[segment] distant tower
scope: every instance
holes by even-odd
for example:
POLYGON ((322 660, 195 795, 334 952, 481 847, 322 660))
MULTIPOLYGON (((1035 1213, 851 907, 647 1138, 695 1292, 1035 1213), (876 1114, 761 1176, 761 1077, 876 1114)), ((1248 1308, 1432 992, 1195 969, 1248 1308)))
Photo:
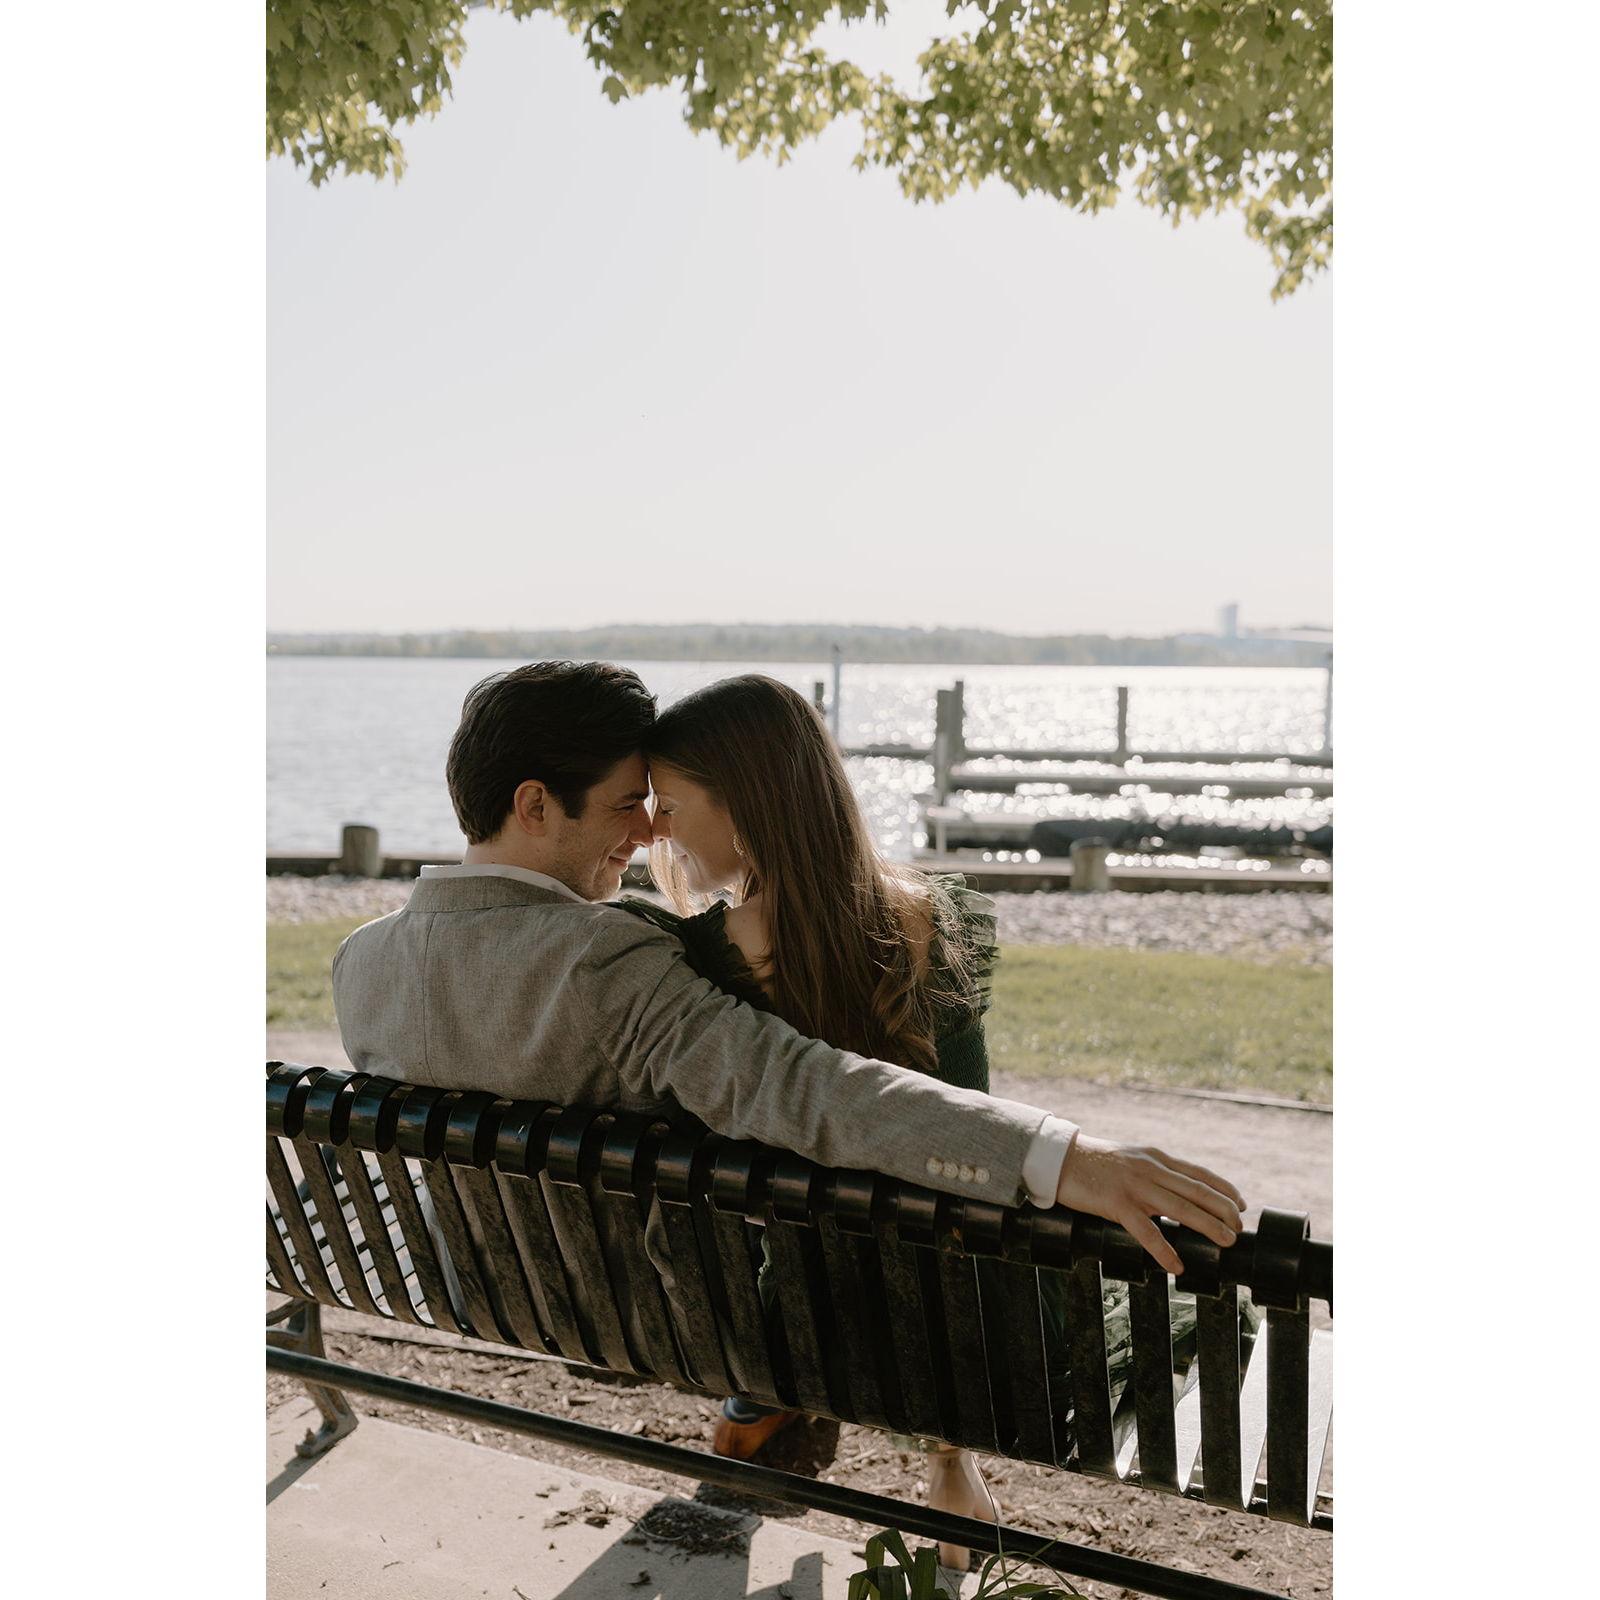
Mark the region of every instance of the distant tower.
POLYGON ((1238 638, 1238 616, 1239 608, 1237 603, 1229 603, 1219 608, 1218 619, 1218 633, 1223 639, 1233 640, 1238 638))

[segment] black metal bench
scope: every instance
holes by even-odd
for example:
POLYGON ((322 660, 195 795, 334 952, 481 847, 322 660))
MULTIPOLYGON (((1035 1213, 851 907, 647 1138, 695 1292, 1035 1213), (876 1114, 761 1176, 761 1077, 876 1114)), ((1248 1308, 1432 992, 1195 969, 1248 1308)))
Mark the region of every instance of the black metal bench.
POLYGON ((1331 1415, 1331 1334, 1310 1328, 1310 1300, 1332 1301, 1332 1243, 1311 1240, 1305 1216, 1271 1209, 1228 1250, 1164 1222, 1198 1306, 1198 1384, 1174 1398, 1168 1279, 1123 1229, 1083 1214, 976 1203, 875 1174, 823 1169, 793 1154, 619 1114, 406 1085, 358 1074, 267 1063, 268 1287, 290 1299, 269 1317, 267 1366, 304 1380, 326 1419, 301 1451, 319 1453, 356 1424, 343 1390, 424 1406, 710 1482, 978 1549, 1042 1556, 1063 1572, 1174 1599, 1261 1596, 1260 1591, 789 1474, 331 1362, 322 1353, 319 1307, 334 1306, 528 1349, 587 1366, 930 1438, 1315 1528, 1332 1529, 1331 1501, 1317 1492, 1331 1415), (1120 1440, 1110 1401, 1101 1278, 1130 1285, 1135 1425, 1120 1440), (780 1316, 764 1317, 750 1237, 764 1225, 780 1316), (1239 1287, 1266 1313, 1262 1335, 1240 1347, 1239 1287), (1064 1287, 1065 1336, 1042 1311, 1041 1283, 1055 1273, 1064 1287), (657 1267, 663 1228, 675 1282, 669 1295, 657 1267))

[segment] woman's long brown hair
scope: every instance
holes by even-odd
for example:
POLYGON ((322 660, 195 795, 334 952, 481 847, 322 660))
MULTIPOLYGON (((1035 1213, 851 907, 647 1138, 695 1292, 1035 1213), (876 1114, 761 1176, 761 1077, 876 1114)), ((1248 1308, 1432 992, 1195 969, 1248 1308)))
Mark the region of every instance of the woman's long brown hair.
MULTIPOLYGON (((874 845, 836 745, 815 708, 796 691, 768 676, 753 674, 722 680, 679 700, 659 717, 645 740, 649 758, 670 765, 710 791, 730 815, 747 863, 739 898, 762 894, 770 936, 770 970, 762 970, 776 1013, 805 1033, 854 1052, 929 1071, 937 1066, 936 1024, 944 1006, 971 1002, 960 937, 921 872, 885 862, 874 845), (932 960, 920 959, 914 942, 920 936, 932 960)), ((692 909, 693 899, 666 845, 652 852, 652 873, 681 913, 692 909)))

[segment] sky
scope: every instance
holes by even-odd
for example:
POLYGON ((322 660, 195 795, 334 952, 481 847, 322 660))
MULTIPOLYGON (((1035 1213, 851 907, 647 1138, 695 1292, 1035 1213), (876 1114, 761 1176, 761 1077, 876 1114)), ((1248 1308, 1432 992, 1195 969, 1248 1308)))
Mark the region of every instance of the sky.
MULTIPOLYGON (((937 206, 911 204, 888 173, 853 171, 857 129, 842 122, 788 164, 743 161, 680 124, 680 100, 661 91, 611 107, 578 43, 554 20, 477 13, 443 113, 402 132, 409 168, 399 184, 339 177, 317 190, 286 160, 267 163, 267 627, 284 632, 586 627, 628 622, 826 622, 1144 635, 1213 628, 1220 604, 1237 601, 1245 627, 1331 621, 1331 273, 1274 304, 1271 262, 1235 213, 1173 225, 1130 201, 1092 218, 990 183, 937 206)), ((831 33, 864 65, 913 79, 915 53, 946 22, 941 2, 897 5, 892 24, 831 33)))

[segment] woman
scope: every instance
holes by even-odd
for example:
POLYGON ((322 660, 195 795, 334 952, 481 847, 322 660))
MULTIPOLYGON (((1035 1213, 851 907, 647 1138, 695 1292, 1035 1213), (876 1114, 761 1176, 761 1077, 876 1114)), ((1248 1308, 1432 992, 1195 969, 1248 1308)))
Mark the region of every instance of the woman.
MULTIPOLYGON (((723 680, 678 701, 657 720, 646 742, 656 806, 652 874, 677 908, 674 914, 634 899, 624 905, 679 935, 693 969, 724 989, 835 1046, 917 1069, 964 1087, 988 1090, 989 1072, 982 1020, 997 952, 990 904, 955 875, 926 874, 878 855, 838 751, 819 716, 800 694, 769 677, 750 675, 723 680), (731 905, 709 897, 731 891, 731 905)), ((994 1521, 994 1509, 970 1451, 928 1444, 929 1506, 994 1521)), ((795 1414, 773 1413, 736 1399, 727 1402, 715 1445, 719 1453, 747 1455, 795 1414)), ((1120 1284, 1108 1334, 1126 1365, 1126 1295, 1120 1284)), ((969 1553, 941 1543, 940 1560, 964 1570, 969 1553)), ((1060 1325, 1058 1295, 1046 1309, 1060 1325)), ((1114 1399, 1127 1379, 1115 1373, 1114 1399)))

